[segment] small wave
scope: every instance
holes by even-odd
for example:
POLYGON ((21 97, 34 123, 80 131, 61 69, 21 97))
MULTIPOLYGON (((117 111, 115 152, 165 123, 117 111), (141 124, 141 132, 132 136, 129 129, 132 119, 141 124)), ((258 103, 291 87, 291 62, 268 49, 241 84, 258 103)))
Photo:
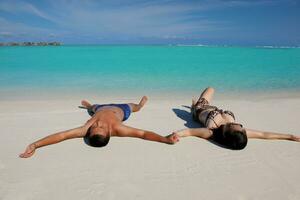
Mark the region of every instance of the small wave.
POLYGON ((214 45, 210 45, 198 44, 178 44, 175 46, 190 46, 203 47, 211 47, 214 45))
POLYGON ((263 46, 256 46, 256 48, 264 48, 279 49, 285 49, 296 48, 300 48, 300 46, 272 46, 267 45, 263 46))

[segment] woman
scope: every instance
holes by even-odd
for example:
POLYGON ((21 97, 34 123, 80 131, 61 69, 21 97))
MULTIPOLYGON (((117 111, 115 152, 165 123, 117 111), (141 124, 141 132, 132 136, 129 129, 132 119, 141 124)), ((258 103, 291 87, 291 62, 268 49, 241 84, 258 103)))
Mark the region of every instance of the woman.
POLYGON ((192 115, 194 120, 199 122, 205 127, 203 128, 187 129, 180 131, 175 132, 174 134, 180 137, 192 136, 196 136, 204 139, 208 139, 213 141, 227 148, 232 149, 239 150, 244 148, 247 144, 248 138, 269 139, 275 139, 288 140, 300 142, 300 137, 295 135, 267 132, 247 129, 243 128, 242 124, 236 123, 234 114, 230 111, 220 109, 215 106, 210 105, 214 92, 213 88, 209 87, 204 90, 200 96, 197 102, 193 101, 191 108, 192 115))

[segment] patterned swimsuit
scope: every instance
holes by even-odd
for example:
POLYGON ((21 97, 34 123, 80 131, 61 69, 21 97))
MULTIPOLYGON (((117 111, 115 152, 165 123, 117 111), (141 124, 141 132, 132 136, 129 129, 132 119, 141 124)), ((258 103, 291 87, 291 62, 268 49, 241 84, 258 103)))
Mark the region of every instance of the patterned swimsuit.
POLYGON ((233 117, 234 121, 235 119, 234 113, 228 110, 224 110, 217 108, 219 107, 209 105, 209 102, 204 98, 200 98, 196 104, 191 107, 191 111, 193 115, 193 119, 196 121, 200 122, 203 126, 208 127, 208 124, 209 120, 212 120, 217 128, 218 127, 220 126, 215 122, 215 117, 219 114, 227 114, 233 117), (204 122, 202 122, 199 120, 199 116, 203 111, 207 111, 205 110, 210 110, 204 122))

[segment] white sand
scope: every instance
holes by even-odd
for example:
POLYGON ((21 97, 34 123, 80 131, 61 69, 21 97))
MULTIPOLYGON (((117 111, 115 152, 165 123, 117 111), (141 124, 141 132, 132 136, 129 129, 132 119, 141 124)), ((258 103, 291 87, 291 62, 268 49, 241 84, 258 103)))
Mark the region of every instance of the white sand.
MULTIPOLYGON (((208 142, 197 138, 187 138, 175 145, 167 145, 130 138, 111 138, 110 144, 104 148, 93 148, 85 145, 82 139, 75 139, 39 149, 34 156, 28 159, 21 159, 17 157, 28 144, 51 133, 82 125, 89 117, 84 111, 76 108, 80 99, 76 98, 66 101, 61 100, 17 101, 1 101, 0 110, 1 137, 0 144, 0 199, 6 200, 75 199, 143 199, 151 200, 166 199, 239 199, 270 199, 274 200, 291 199, 300 199, 300 143, 285 141, 250 140, 246 149, 239 151, 235 151, 224 149, 208 142)), ((259 129, 300 134, 300 124, 299 120, 300 106, 300 98, 282 98, 278 99, 266 98, 247 100, 240 98, 236 100, 227 99, 215 100, 214 104, 233 110, 239 121, 247 127, 259 129)), ((185 125, 194 126, 188 113, 188 109, 180 105, 190 105, 190 98, 185 98, 168 100, 150 96, 148 104, 141 112, 134 114, 125 124, 154 131, 167 136, 172 130, 183 129, 185 125), (179 116, 188 119, 188 123, 176 115, 172 109, 181 109, 176 111, 179 116)), ((114 101, 108 97, 105 102, 114 101)))

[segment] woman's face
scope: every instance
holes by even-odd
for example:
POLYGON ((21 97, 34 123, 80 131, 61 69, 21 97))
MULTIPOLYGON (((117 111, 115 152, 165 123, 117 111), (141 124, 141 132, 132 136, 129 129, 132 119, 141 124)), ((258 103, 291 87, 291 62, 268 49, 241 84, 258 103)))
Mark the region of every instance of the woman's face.
POLYGON ((230 124, 230 128, 234 130, 242 132, 244 129, 241 124, 230 124))

